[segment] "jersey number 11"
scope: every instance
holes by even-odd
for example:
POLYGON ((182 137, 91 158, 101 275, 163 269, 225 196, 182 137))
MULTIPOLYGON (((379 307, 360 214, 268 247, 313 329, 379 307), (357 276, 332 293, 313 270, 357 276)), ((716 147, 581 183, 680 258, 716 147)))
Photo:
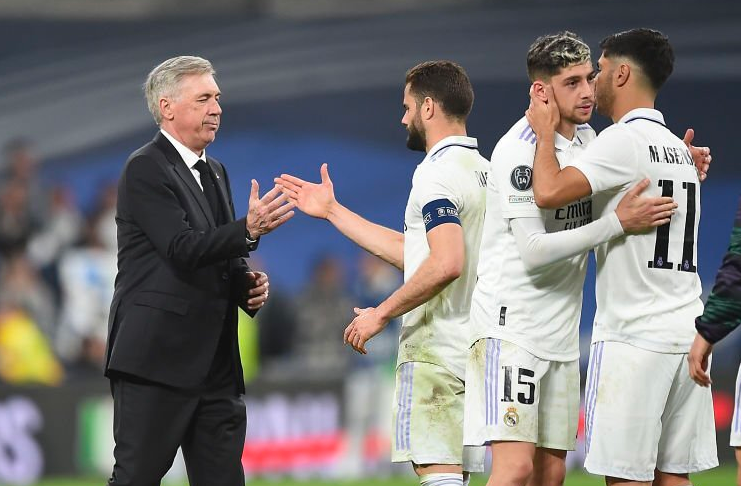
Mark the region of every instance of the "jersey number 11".
MULTIPOLYGON (((687 191, 687 199, 686 218, 684 226, 684 235, 683 242, 682 259, 681 263, 677 264, 676 269, 682 271, 696 273, 697 269, 694 263, 694 248, 695 242, 694 233, 696 222, 696 183, 683 182, 681 187, 687 191)), ((670 228, 672 223, 670 222, 657 228, 656 233, 656 240, 653 260, 648 262, 648 268, 670 269, 674 268, 674 263, 668 260, 669 242, 670 228)), ((660 179, 657 184, 662 188, 662 197, 673 197, 674 191, 674 181, 665 179, 660 179)))

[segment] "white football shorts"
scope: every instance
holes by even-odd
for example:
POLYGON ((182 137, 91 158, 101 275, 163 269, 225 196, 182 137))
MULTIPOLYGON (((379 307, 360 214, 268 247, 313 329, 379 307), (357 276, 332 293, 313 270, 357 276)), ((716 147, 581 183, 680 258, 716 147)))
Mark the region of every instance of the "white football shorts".
POLYGON ((466 372, 466 393, 464 439, 465 445, 480 445, 495 441, 513 441, 534 443, 538 447, 562 450, 575 450, 579 417, 580 389, 578 360, 563 362, 544 360, 539 358, 513 343, 498 339, 487 338, 478 340, 470 349, 466 372))
POLYGON ((399 365, 396 371, 396 387, 393 413, 394 417, 392 445, 392 462, 412 462, 416 464, 462 464, 464 471, 479 472, 484 471, 485 447, 463 447, 464 382, 442 366, 424 362, 407 362, 399 365))
POLYGON ((712 397, 710 388, 699 387, 689 376, 687 354, 658 353, 619 342, 598 342, 592 343, 585 395, 586 449, 585 467, 590 473, 636 481, 653 481, 655 469, 668 473, 687 474, 709 469, 718 465, 712 397))

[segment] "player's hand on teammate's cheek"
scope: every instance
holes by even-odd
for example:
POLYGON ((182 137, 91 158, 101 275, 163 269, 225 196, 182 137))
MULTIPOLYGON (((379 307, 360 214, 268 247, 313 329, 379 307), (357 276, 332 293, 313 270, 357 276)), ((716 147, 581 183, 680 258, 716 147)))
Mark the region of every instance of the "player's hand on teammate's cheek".
POLYGON ((525 113, 527 119, 532 129, 536 134, 537 137, 541 137, 545 134, 554 132, 560 120, 560 114, 554 98, 552 86, 536 82, 531 86, 530 93, 530 105, 528 109, 525 113))

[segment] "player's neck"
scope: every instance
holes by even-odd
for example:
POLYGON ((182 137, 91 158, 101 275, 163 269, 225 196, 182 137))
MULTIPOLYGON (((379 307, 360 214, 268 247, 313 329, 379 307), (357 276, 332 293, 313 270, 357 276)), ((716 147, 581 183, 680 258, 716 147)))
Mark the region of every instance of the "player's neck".
POLYGON ((467 136, 467 133, 465 124, 453 123, 447 123, 434 127, 427 127, 426 134, 426 152, 429 153, 430 149, 443 139, 452 136, 467 136))
POLYGON ((614 102, 611 118, 615 124, 629 112, 635 109, 644 108, 655 109, 655 96, 644 92, 637 92, 621 97, 617 97, 614 102))
POLYGON ((562 118, 556 130, 559 134, 568 140, 573 140, 576 130, 576 125, 573 123, 563 119, 562 118))

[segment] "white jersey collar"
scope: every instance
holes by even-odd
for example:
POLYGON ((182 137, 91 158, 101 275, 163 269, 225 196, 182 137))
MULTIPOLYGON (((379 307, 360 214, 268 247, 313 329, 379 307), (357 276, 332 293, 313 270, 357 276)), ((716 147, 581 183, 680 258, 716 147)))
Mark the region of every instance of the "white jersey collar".
POLYGON ((458 146, 470 149, 478 149, 477 139, 475 138, 464 136, 449 136, 444 138, 434 145, 429 151, 423 162, 433 158, 443 150, 452 146, 458 146))
POLYGON ((666 126, 666 124, 662 113, 657 110, 648 108, 636 108, 625 114, 617 123, 630 123, 636 120, 645 120, 660 124, 661 125, 666 126))
POLYGON ((555 146, 557 151, 564 151, 569 149, 577 140, 577 134, 575 128, 574 136, 572 140, 568 139, 559 133, 555 131, 555 146))

